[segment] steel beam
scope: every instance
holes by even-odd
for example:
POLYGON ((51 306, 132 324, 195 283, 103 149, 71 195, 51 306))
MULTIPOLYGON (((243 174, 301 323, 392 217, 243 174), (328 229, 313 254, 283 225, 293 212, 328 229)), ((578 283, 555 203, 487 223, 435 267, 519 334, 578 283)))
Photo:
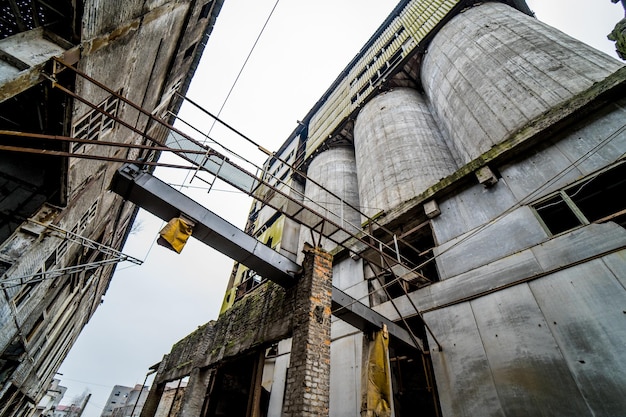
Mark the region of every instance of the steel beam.
POLYGON ((192 236, 202 242, 255 271, 261 276, 271 280, 284 287, 290 287, 296 283, 296 274, 300 271, 300 266, 288 258, 268 247, 182 193, 147 172, 142 172, 136 165, 125 165, 116 172, 111 185, 111 190, 115 192, 127 200, 143 208, 158 217, 166 221, 178 217, 182 214, 195 221, 192 236))
POLYGON ((331 309, 333 315, 364 332, 382 328, 383 324, 387 326, 389 334, 409 346, 424 352, 423 345, 419 339, 412 337, 409 332, 384 316, 368 307, 339 289, 333 286, 332 291, 332 304, 331 309))

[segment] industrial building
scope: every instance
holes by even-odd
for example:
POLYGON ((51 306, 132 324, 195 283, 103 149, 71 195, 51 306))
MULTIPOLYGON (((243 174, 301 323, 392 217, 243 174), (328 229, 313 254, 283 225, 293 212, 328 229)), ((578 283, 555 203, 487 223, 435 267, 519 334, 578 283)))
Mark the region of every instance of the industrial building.
POLYGON ((148 393, 149 387, 141 384, 137 384, 133 387, 115 385, 112 390, 101 414, 99 415, 102 417, 138 417, 140 414, 146 399, 148 393))
MULTIPOLYGON (((590 47, 535 19, 524 1, 402 0, 258 174, 244 178, 214 169, 215 174, 255 196, 245 232, 274 252, 258 256, 236 232, 220 243, 236 260, 220 316, 177 343, 161 362, 141 417, 154 417, 168 382, 189 378, 177 416, 213 416, 616 416, 624 414, 626 377, 626 199, 626 100, 626 69, 622 62, 590 47), (275 258, 290 266, 274 273, 269 267, 278 267, 275 258)), ((115 191, 130 197, 153 186, 140 172, 129 168, 126 182, 115 191)), ((197 237, 208 242, 204 220, 184 212, 196 223, 197 237)))
POLYGON ((0 27, 0 417, 27 417, 37 412, 36 406, 45 394, 62 362, 81 331, 101 303, 117 264, 124 261, 141 262, 119 252, 129 233, 137 208, 108 190, 112 175, 123 162, 141 160, 150 166, 157 160, 168 131, 162 121, 170 121, 181 105, 179 94, 185 94, 221 7, 223 0, 79 1, 10 0, 1 4, 0 27))

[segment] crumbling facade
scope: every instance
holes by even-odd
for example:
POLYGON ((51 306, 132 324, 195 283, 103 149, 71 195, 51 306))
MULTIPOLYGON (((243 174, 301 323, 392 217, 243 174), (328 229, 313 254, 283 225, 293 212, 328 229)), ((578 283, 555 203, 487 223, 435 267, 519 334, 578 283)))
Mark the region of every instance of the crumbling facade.
POLYGON ((0 416, 27 416, 32 414, 78 335, 100 304, 117 262, 130 259, 119 252, 130 230, 137 208, 107 190, 113 173, 124 160, 156 161, 160 152, 153 148, 164 142, 168 131, 154 119, 169 120, 181 105, 176 93, 185 92, 222 4, 221 0, 147 1, 66 1, 46 2, 33 0, 3 2, 0 32, 0 323, 0 416), (138 104, 150 113, 140 113, 129 101, 138 104))

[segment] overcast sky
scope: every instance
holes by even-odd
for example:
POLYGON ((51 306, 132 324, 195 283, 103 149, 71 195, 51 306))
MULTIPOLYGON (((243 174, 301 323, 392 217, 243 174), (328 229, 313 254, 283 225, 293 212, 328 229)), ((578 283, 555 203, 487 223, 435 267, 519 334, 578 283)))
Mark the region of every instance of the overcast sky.
MULTIPOLYGON (((233 262, 214 250, 192 239, 180 255, 153 244, 162 222, 141 210, 135 231, 130 237, 123 252, 144 260, 143 266, 120 265, 101 306, 85 329, 60 369, 62 384, 69 389, 62 403, 69 404, 73 397, 88 389, 93 395, 83 417, 99 417, 113 385, 133 386, 142 383, 149 367, 160 361, 176 342, 206 322, 217 318, 233 262)), ((276 150, 320 97, 396 5, 397 0, 284 0, 279 2, 267 26, 221 114, 221 118, 267 149, 276 150)), ((187 95, 213 113, 219 111, 250 50, 277 0, 226 0, 187 95)), ((614 44, 605 38, 624 14, 622 7, 607 0, 534 0, 527 2, 538 18, 589 44, 614 56, 614 44)), ((196 180, 183 190, 219 215, 242 228, 251 204, 249 197, 217 183, 208 195, 205 184, 196 180)), ((261 154, 252 155, 240 139, 217 125, 210 134, 214 138, 261 162, 261 154)), ((211 125, 211 119, 202 118, 188 106, 184 106, 180 116, 207 131, 211 125)), ((173 184, 182 184, 188 173, 159 170, 158 175, 173 184)))

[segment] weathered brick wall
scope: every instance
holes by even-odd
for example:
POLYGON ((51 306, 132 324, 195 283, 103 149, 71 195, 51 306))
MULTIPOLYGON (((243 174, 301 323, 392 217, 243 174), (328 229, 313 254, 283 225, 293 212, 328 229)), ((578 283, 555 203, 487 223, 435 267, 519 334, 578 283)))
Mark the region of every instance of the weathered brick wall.
MULTIPOLYGON (((284 407, 284 416, 327 416, 329 403, 330 365, 330 339, 332 280, 332 256, 320 249, 308 248, 305 255, 304 272, 296 286, 287 290, 271 282, 261 286, 238 302, 215 322, 208 323, 174 345, 171 352, 164 357, 153 385, 144 417, 151 417, 162 394, 165 382, 191 375, 190 385, 198 382, 198 392, 204 393, 203 387, 207 386, 206 371, 225 359, 232 358, 289 337, 293 337, 291 358, 284 407), (201 376, 202 381, 191 381, 201 376)), ((194 401, 193 395, 183 401, 194 401)))
POLYGON ((166 382, 189 375, 194 368, 210 367, 227 358, 231 358, 260 346, 264 346, 291 336, 293 323, 294 300, 297 293, 296 288, 287 290, 269 281, 237 303, 216 321, 209 322, 174 345, 170 353, 164 358, 155 382, 166 382))
POLYGON ((298 293, 295 302, 293 337, 290 364, 287 376, 287 386, 283 408, 283 417, 328 416, 329 408, 330 366, 330 345, 332 278, 332 255, 328 254, 320 249, 305 249, 304 274, 297 286, 298 293))

